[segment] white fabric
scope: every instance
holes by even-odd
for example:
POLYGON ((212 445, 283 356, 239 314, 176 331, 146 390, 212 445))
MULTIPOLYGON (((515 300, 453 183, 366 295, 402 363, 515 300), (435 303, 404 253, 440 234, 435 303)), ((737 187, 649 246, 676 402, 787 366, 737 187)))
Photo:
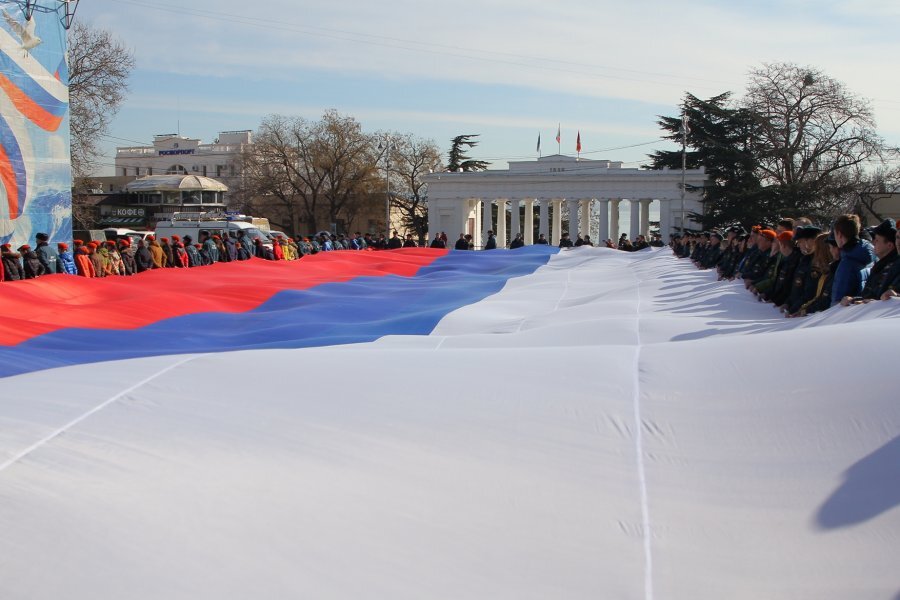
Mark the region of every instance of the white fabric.
POLYGON ((804 320, 787 320, 752 299, 738 283, 724 283, 661 250, 630 253, 580 247, 560 254, 532 276, 513 280, 498 294, 448 315, 429 337, 393 337, 353 346, 163 357, 58 369, 0 380, 0 586, 3 599, 48 598, 410 598, 548 598, 765 599, 894 598, 900 589, 900 407, 893 349, 900 332, 900 300, 833 310, 804 320))

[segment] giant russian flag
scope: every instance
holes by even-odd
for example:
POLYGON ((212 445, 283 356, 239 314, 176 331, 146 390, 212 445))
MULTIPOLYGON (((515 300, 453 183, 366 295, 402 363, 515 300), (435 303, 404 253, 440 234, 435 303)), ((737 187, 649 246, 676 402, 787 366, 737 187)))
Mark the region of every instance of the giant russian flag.
POLYGON ((625 253, 604 249, 529 248, 474 253, 424 250, 322 254, 293 263, 241 263, 94 281, 58 276, 0 286, 5 322, 0 334, 0 598, 30 598, 582 598, 691 599, 900 598, 900 413, 892 353, 900 328, 900 301, 879 302, 788 321, 750 297, 739 283, 721 282, 663 250, 625 253))

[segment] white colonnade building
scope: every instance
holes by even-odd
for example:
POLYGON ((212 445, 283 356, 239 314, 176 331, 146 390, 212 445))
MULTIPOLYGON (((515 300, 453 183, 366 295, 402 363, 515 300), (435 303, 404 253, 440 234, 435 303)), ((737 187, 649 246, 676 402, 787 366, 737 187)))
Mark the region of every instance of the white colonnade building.
POLYGON ((538 230, 554 245, 558 243, 563 232, 568 232, 573 239, 578 235, 590 235, 595 244, 610 237, 615 242, 622 232, 632 238, 649 233, 651 204, 656 200, 659 210, 660 234, 667 243, 669 234, 685 228, 696 229, 699 225, 688 218, 691 213, 702 214, 701 189, 707 179, 703 168, 684 171, 685 188, 683 213, 681 197, 682 170, 651 170, 622 168, 622 162, 582 159, 554 154, 534 161, 510 162, 508 170, 490 170, 478 172, 435 173, 425 177, 428 184, 428 228, 430 238, 442 231, 447 233, 451 247, 460 233, 472 234, 476 247, 483 246, 489 230, 495 231, 498 247, 504 247, 520 232, 526 244, 534 243, 534 221, 537 216, 538 230), (623 201, 630 204, 630 218, 623 229, 618 215, 623 201), (592 233, 592 204, 599 230, 592 233), (568 215, 568 222, 563 226, 563 212, 568 215), (535 205, 540 209, 535 216, 535 205))

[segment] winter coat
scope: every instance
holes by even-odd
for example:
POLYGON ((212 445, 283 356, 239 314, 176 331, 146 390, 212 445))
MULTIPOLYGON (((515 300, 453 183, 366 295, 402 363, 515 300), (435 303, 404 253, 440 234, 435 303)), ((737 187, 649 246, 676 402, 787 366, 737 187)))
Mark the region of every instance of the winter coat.
POLYGON ((801 313, 806 315, 823 311, 829 308, 832 304, 831 300, 832 296, 833 282, 835 273, 839 266, 840 260, 831 263, 827 271, 820 274, 816 287, 815 294, 812 299, 803 304, 801 308, 801 313))
POLYGON ((112 250, 107 250, 107 254, 109 259, 109 263, 108 274, 117 276, 125 274, 123 259, 119 252, 113 248, 112 250))
POLYGON ((872 245, 868 241, 856 239, 845 243, 840 252, 841 258, 840 262, 835 273, 831 295, 831 301, 832 305, 839 303, 843 297, 848 296, 855 297, 860 295, 869 273, 870 268, 876 259, 872 245))
POLYGON ((812 255, 802 255, 794 271, 791 287, 786 304, 786 313, 793 314, 799 311, 802 305, 809 300, 815 295, 817 283, 821 273, 813 270, 812 263, 812 255))
POLYGON ((88 257, 92 264, 94 271, 94 277, 105 277, 106 273, 104 269, 104 262, 102 257, 97 250, 95 250, 89 254, 88 257))
POLYGON ((163 249, 155 239, 149 243, 149 251, 151 256, 153 267, 151 268, 164 268, 166 265, 166 257, 163 249))
POLYGON ((172 268, 176 267, 175 254, 172 247, 169 243, 163 243, 159 245, 162 249, 165 257, 165 268, 172 268))
POLYGON ((36 249, 36 253, 47 274, 51 274, 59 272, 57 268, 57 259, 58 251, 47 242, 39 242, 36 249))
POLYGON ((175 266, 179 268, 184 268, 189 267, 189 258, 187 253, 184 248, 183 244, 179 243, 174 247, 175 259, 175 266))
POLYGON ((77 272, 78 276, 90 277, 92 278, 96 276, 95 270, 86 247, 82 246, 78 250, 75 257, 77 272))
POLYGON ((135 274, 137 271, 137 266, 134 255, 134 250, 131 248, 123 245, 119 252, 122 261, 123 275, 129 276, 135 274))
POLYGON ((202 245, 201 254, 204 260, 204 264, 212 264, 219 261, 219 252, 214 241, 208 237, 202 245))
POLYGON ((25 278, 25 273, 20 260, 21 256, 18 252, 3 252, 0 259, 3 263, 5 281, 17 281, 25 278))
POLYGON ((67 251, 57 253, 56 268, 56 272, 72 275, 77 275, 77 269, 73 255, 67 251))
POLYGON ((228 261, 233 261, 237 259, 237 253, 235 240, 229 236, 223 241, 223 242, 228 261))
POLYGON ((891 270, 898 257, 898 252, 895 250, 883 258, 878 260, 873 267, 872 267, 865 285, 861 293, 862 297, 868 299, 880 299, 881 295, 886 291, 891 282, 888 278, 891 274, 891 270))
POLYGON ((489 235, 484 248, 485 250, 496 249, 497 247, 496 240, 495 236, 491 235, 489 235))
POLYGON ((781 266, 769 296, 770 300, 777 306, 780 306, 787 301, 793 282, 794 273, 803 254, 795 247, 790 255, 782 258, 781 266))
POLYGON ((144 245, 140 245, 136 250, 134 255, 136 266, 136 272, 139 273, 153 268, 153 257, 148 247, 144 245))
POLYGON ((202 264, 202 260, 198 250, 195 246, 191 244, 186 246, 185 251, 188 259, 187 266, 192 267, 198 266, 202 264))
POLYGON ((26 279, 36 278, 46 273, 46 270, 40 261, 36 252, 32 250, 28 250, 23 257, 23 270, 26 279))
POLYGON ((273 244, 273 253, 276 260, 284 260, 284 255, 283 250, 279 243, 276 240, 273 244))

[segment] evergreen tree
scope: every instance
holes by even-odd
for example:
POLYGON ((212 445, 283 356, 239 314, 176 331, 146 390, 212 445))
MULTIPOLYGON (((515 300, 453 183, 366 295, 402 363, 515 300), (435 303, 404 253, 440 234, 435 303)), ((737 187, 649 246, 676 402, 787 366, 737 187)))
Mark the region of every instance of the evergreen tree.
POLYGON ((473 148, 478 142, 471 139, 479 136, 476 134, 470 134, 468 135, 461 135, 453 138, 451 148, 449 152, 447 170, 451 172, 464 171, 462 172, 479 171, 486 170, 490 163, 478 160, 473 160, 464 153, 465 148, 473 148))
MULTIPOLYGON (((682 111, 689 119, 689 131, 686 137, 686 168, 691 169, 705 167, 708 179, 703 191, 704 215, 691 214, 687 216, 700 222, 705 229, 740 224, 746 228, 780 214, 777 197, 764 188, 756 174, 758 162, 752 151, 751 142, 756 125, 752 113, 743 108, 733 108, 729 105, 730 91, 704 100, 687 93, 682 104, 682 111)), ((650 168, 680 170, 682 165, 682 153, 678 151, 658 151, 651 155, 650 168)), ((658 123, 665 132, 664 138, 680 143, 682 138, 682 119, 680 115, 674 117, 660 116, 658 123)))

